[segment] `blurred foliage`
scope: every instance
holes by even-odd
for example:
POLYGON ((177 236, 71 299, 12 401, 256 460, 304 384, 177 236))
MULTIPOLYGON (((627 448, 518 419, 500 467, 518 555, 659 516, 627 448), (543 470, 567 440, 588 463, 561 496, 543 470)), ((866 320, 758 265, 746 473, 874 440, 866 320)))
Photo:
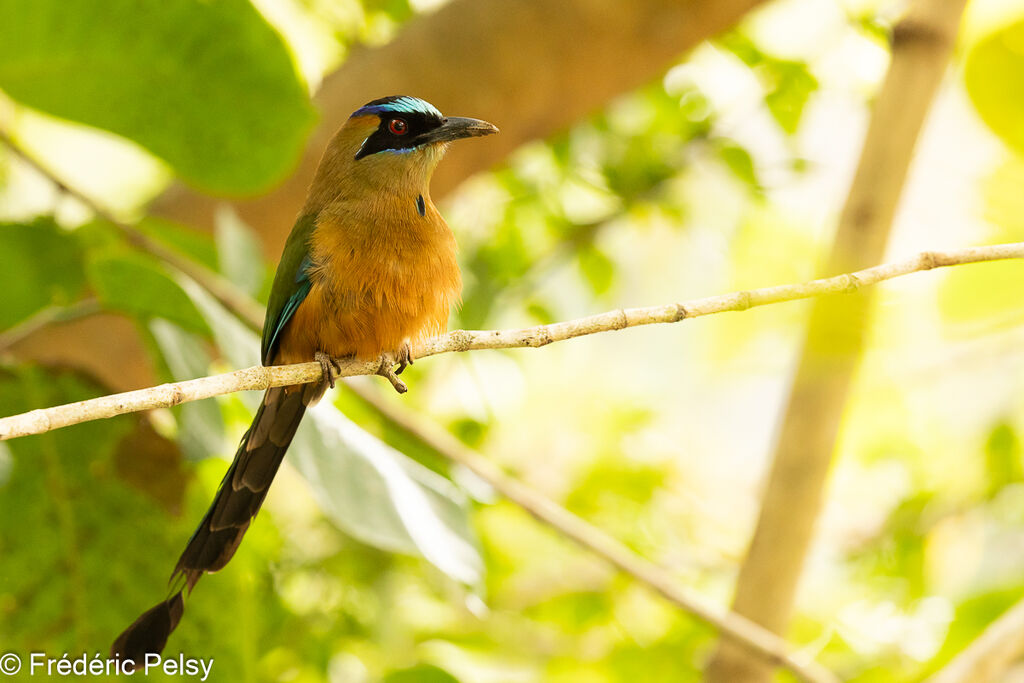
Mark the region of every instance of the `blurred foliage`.
POLYGON ((54 0, 0 1, 0 89, 27 106, 126 136, 169 163, 181 178, 206 191, 237 194, 259 192, 281 179, 297 160, 314 115, 283 41, 246 0, 145 0, 110 0, 100 3, 54 0))
MULTIPOLYGON (((346 393, 311 417, 236 557, 223 572, 203 578, 167 651, 216 658, 213 680, 364 683, 697 681, 716 634, 548 529, 346 393)), ((459 237, 466 287, 454 325, 475 328, 554 321, 601 310, 805 279, 813 274, 822 238, 793 204, 794 189, 824 197, 821 185, 803 184, 820 169, 802 157, 818 118, 843 90, 830 70, 846 53, 785 50, 747 25, 698 50, 694 59, 553 137, 521 148, 502 166, 473 180, 443 207, 459 237), (730 77, 757 92, 737 98, 730 77)), ((822 522, 826 558, 813 561, 792 638, 848 681, 914 680, 942 666, 1024 592, 1024 462, 1020 389, 1001 384, 1024 317, 1019 263, 955 268, 924 295, 885 300, 839 450, 835 507, 822 522)), ((556 344, 542 353, 443 356, 409 368, 409 407, 429 412, 465 443, 483 449, 547 495, 672 571, 693 589, 726 601, 753 513, 764 449, 805 310, 794 305, 716 318, 713 323, 595 337, 589 347, 556 344)), ((158 156, 183 180, 209 192, 254 193, 286 175, 309 131, 312 110, 285 40, 243 0, 94 3, 0 0, 0 88, 16 103, 122 136, 158 156)), ((169 570, 221 479, 228 458, 251 418, 254 396, 230 396, 139 416, 94 422, 0 445, 0 643, 14 652, 104 651, 115 634, 162 593, 169 570)), ((0 223, 0 331, 89 299, 134 323, 160 382, 254 363, 254 335, 183 277, 132 248, 109 225, 66 218, 55 201, 50 214, 0 223)), ((273 272, 250 228, 225 209, 212 235, 147 217, 140 229, 265 300, 273 272)), ((1020 92, 1004 86, 1018 69, 1020 24, 996 31, 966 51, 965 84, 983 120, 1019 150, 1020 92)), ((331 33, 339 55, 355 44, 384 41, 427 5, 407 0, 291 0, 278 3, 331 33)), ((58 364, 26 364, 0 348, 0 415, 107 393, 107 388, 58 364)), ((1024 163, 1007 155, 979 188, 989 241, 1021 240, 1024 163)), ((889 23, 884 13, 857 9, 833 42, 844 49, 864 37, 875 50, 889 23)), ((0 151, 0 184, 16 179, 0 151)))
POLYGON ((1024 18, 1016 22, 1000 28, 973 46, 966 59, 964 74, 968 93, 982 118, 1009 146, 1024 154, 1024 127, 1020 124, 1024 117, 1024 92, 1019 88, 1006 86, 1018 82, 1024 69, 1024 18))
POLYGON ((50 219, 42 218, 30 225, 0 224, 0 286, 4 293, 4 304, 0 309, 0 327, 6 329, 24 320, 44 307, 67 305, 82 295, 85 278, 80 249, 75 239, 65 233, 50 219))

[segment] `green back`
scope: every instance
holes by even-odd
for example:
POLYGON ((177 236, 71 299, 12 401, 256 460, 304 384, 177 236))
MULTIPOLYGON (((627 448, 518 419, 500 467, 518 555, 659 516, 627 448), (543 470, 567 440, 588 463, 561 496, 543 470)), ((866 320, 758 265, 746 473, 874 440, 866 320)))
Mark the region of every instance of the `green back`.
POLYGON ((295 311, 309 293, 310 285, 307 270, 311 262, 309 254, 309 240, 315 225, 315 214, 310 214, 299 217, 286 242, 277 270, 267 306, 262 338, 261 358, 265 365, 269 363, 276 349, 284 329, 295 311))

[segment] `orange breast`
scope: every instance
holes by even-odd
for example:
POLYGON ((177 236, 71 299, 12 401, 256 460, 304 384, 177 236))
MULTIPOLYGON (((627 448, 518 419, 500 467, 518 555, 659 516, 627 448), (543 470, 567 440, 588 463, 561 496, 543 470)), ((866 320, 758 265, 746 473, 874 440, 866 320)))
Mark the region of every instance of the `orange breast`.
POLYGON ((386 352, 395 352, 407 340, 413 342, 445 331, 451 306, 457 302, 462 287, 453 234, 428 199, 426 217, 415 211, 415 198, 402 203, 394 197, 370 206, 339 207, 332 215, 321 217, 311 239, 311 255, 315 266, 311 273, 312 287, 305 301, 299 306, 284 332, 275 363, 308 362, 318 350, 337 358, 352 355, 366 361, 386 352))

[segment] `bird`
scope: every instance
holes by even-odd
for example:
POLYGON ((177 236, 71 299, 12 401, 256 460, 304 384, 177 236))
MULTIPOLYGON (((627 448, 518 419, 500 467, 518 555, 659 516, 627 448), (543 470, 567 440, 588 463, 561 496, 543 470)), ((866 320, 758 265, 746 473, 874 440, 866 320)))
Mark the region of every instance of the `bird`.
POLYGON ((110 655, 139 662, 149 654, 159 654, 184 613, 184 600, 204 573, 219 571, 229 562, 258 512, 306 409, 334 386, 341 359, 378 360, 380 373, 401 393, 407 388, 397 375, 414 361, 412 351, 417 341, 445 331, 451 308, 458 303, 462 288, 454 235, 430 198, 429 185, 432 174, 452 141, 497 133, 498 127, 479 119, 445 116, 425 100, 405 94, 372 100, 355 111, 329 141, 282 253, 268 301, 262 334, 261 359, 264 366, 318 361, 324 374, 318 383, 268 388, 249 429, 244 434, 213 501, 174 567, 169 583, 169 597, 147 610, 117 637, 110 655))

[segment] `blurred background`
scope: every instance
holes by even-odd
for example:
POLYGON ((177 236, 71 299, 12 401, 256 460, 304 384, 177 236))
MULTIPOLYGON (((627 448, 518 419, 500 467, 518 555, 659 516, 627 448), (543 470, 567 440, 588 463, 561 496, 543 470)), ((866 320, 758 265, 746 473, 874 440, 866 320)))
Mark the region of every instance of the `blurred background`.
MULTIPOLYGON (((0 129, 70 185, 140 230, 265 301, 280 249, 327 138, 359 104, 391 93, 421 96, 448 114, 490 119, 503 134, 454 148, 434 179, 434 196, 460 241, 465 300, 449 327, 483 329, 536 325, 621 307, 648 306, 813 278, 821 271, 862 145, 870 108, 889 64, 891 30, 906 5, 886 0, 807 0, 613 3, 578 0, 190 0, 81 2, 0 0, 0 129)), ((714 631, 577 547, 392 424, 387 417, 344 388, 330 394, 292 448, 263 510, 228 568, 201 581, 166 652, 214 658, 217 681, 585 683, 697 680, 717 641, 714 631)), ((938 669, 1024 593, 1024 268, 1012 261, 958 267, 900 278, 878 287, 867 345, 845 406, 824 506, 802 577, 789 640, 848 681, 914 681, 938 669)), ((806 301, 592 336, 539 348, 425 358, 405 373, 410 394, 394 397, 377 377, 351 380, 399 409, 426 416, 530 486, 669 569, 676 580, 727 607, 752 531, 810 309, 806 301)), ((229 396, 0 443, 0 650, 103 653, 121 629, 162 595, 175 560, 208 504, 259 397, 229 396)), ((183 274, 131 245, 122 233, 6 148, 0 151, 0 415, 256 364, 257 336, 183 274)), ((1024 7, 1011 0, 975 0, 968 5, 952 59, 919 138, 887 250, 888 261, 928 250, 1024 240, 1024 7)))

